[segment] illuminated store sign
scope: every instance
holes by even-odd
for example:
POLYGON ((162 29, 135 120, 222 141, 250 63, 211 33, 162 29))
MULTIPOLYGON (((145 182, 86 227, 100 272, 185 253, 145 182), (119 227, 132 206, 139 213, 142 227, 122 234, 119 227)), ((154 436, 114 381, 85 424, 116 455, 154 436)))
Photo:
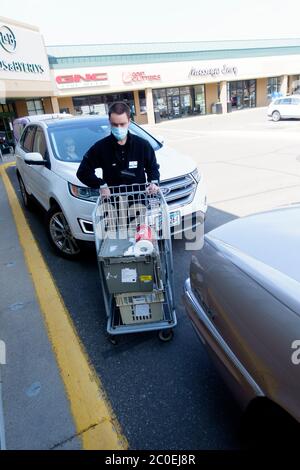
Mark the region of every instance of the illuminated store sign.
POLYGON ((59 88, 71 88, 82 87, 99 86, 108 85, 108 77, 107 73, 87 73, 85 74, 77 74, 61 75, 56 77, 56 83, 59 88))

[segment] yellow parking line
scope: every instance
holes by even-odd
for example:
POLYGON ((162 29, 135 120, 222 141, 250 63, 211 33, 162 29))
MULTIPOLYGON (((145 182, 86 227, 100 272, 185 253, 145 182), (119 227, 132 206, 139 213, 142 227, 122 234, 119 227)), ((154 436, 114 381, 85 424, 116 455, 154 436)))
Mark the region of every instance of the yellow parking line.
POLYGON ((128 448, 127 440, 122 434, 119 424, 109 404, 99 378, 92 366, 76 332, 72 321, 39 249, 24 215, 13 188, 5 169, 14 163, 0 166, 0 171, 6 190, 15 221, 20 241, 25 257, 29 272, 32 278, 36 293, 45 322, 68 398, 78 435, 82 440, 83 449, 104 450, 123 450, 128 448))

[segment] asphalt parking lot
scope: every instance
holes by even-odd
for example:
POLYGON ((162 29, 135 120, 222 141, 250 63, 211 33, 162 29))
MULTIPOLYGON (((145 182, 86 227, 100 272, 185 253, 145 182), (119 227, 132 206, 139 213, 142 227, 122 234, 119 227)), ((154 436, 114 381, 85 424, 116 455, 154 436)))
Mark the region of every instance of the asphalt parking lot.
POLYGON ((147 126, 151 131, 164 137, 165 143, 193 157, 203 172, 207 183, 209 206, 239 217, 300 201, 299 189, 300 177, 300 121, 290 120, 275 122, 266 117, 267 107, 235 112, 225 115, 214 115, 163 122, 155 126, 147 126))
MULTIPOLYGON (((177 240, 173 243, 176 300, 178 320, 174 338, 170 343, 161 343, 155 333, 123 336, 115 347, 108 340, 106 334, 106 322, 99 283, 98 268, 93 250, 88 250, 81 262, 71 262, 57 257, 50 248, 44 230, 42 209, 36 207, 35 211, 26 213, 29 224, 52 274, 82 342, 97 373, 100 377, 111 404, 132 449, 225 449, 240 448, 239 431, 241 412, 213 367, 202 345, 197 338, 186 316, 181 299, 184 281, 188 274, 190 260, 193 253, 185 251, 184 241, 177 240)), ((300 177, 300 122, 292 121, 274 123, 266 119, 265 109, 236 112, 226 116, 207 116, 163 123, 151 128, 157 135, 162 134, 167 144, 192 156, 204 173, 208 190, 209 209, 206 221, 206 232, 237 217, 251 213, 300 201, 299 189, 300 177)), ((10 168, 8 173, 19 199, 20 195, 14 169, 10 168)))

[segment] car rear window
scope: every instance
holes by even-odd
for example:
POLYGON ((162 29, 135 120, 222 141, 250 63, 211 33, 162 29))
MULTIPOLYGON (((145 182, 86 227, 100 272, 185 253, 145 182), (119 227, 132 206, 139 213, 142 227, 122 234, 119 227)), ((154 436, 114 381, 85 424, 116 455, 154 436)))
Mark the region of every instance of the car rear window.
POLYGON ((291 98, 285 98, 280 100, 280 104, 285 104, 283 105, 290 104, 291 104, 292 101, 291 98))

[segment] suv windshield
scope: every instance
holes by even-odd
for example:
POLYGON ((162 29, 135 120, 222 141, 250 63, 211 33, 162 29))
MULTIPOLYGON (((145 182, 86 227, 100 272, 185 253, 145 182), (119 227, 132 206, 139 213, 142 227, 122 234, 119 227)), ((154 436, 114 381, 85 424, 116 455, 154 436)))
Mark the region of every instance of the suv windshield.
MULTIPOLYGON (((61 161, 65 161, 80 162, 87 151, 94 143, 110 134, 111 128, 108 120, 90 121, 88 119, 78 122, 64 122, 64 125, 52 125, 48 127, 48 132, 54 156, 61 161)), ((147 140, 155 151, 161 147, 161 144, 145 131, 134 123, 132 121, 129 128, 131 133, 139 136, 147 140)))

